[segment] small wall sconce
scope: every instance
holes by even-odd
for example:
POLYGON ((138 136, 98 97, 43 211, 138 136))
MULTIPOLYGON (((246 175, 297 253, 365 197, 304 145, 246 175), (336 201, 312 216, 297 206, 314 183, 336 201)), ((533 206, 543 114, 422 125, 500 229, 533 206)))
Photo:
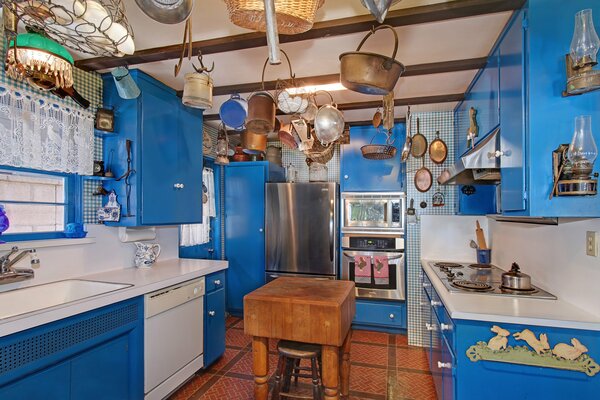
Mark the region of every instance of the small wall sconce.
POLYGON ((575 28, 570 48, 570 53, 566 55, 567 86, 566 91, 563 92, 563 96, 576 95, 599 89, 600 89, 600 71, 591 69, 597 64, 597 54, 600 48, 600 40, 594 27, 591 9, 584 9, 575 14, 575 28))

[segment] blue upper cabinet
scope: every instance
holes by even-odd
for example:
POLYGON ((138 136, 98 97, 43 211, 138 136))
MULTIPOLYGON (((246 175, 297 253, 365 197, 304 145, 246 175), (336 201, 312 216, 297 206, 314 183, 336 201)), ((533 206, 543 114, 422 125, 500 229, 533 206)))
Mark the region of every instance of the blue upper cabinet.
POLYGON ((138 70, 131 70, 131 75, 141 89, 141 94, 137 99, 127 100, 119 98, 111 74, 104 75, 104 105, 115 109, 115 135, 104 138, 104 153, 105 165, 111 168, 116 177, 120 177, 127 172, 127 140, 131 140, 132 167, 134 171, 130 177, 131 189, 128 204, 126 181, 108 181, 105 185, 108 190, 114 189, 122 206, 121 219, 118 223, 108 223, 109 225, 128 226, 202 223, 202 143, 203 135, 201 111, 183 106, 175 91, 138 70))
POLYGON ((356 126, 350 128, 350 144, 341 146, 341 168, 340 179, 342 192, 351 192, 364 191, 368 192, 387 191, 405 191, 405 163, 400 162, 401 150, 406 137, 405 123, 397 123, 393 129, 394 144, 398 150, 396 156, 387 160, 372 160, 366 159, 362 156, 361 147, 370 143, 377 144, 385 144, 385 135, 381 133, 371 126, 356 126))

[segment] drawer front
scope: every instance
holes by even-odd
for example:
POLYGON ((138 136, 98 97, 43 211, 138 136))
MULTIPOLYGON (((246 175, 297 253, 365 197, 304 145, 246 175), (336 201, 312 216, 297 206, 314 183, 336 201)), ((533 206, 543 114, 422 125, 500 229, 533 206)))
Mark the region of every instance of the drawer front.
POLYGON ((356 301, 356 314, 353 323, 358 324, 384 326, 399 328, 406 328, 406 307, 405 303, 382 303, 366 302, 356 301))
POLYGON ((209 293, 219 289, 223 288, 225 283, 225 271, 220 271, 207 276, 205 281, 206 293, 209 293))

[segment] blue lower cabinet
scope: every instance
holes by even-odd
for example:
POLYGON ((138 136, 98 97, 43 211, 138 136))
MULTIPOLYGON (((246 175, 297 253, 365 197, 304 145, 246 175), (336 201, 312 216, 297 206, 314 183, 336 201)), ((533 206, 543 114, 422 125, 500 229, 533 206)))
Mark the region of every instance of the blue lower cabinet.
POLYGON ((219 273, 210 275, 206 277, 207 293, 205 297, 205 321, 204 328, 205 332, 204 343, 204 362, 205 368, 209 366, 225 353, 225 321, 226 317, 225 306, 224 272, 219 273))
POLYGON ((5 400, 55 399, 60 400, 138 400, 143 398, 143 298, 139 297, 74 316, 0 338, 1 369, 0 380, 0 399, 5 400))
POLYGON ((441 360, 441 364, 437 365, 442 377, 442 398, 445 400, 452 400, 455 398, 454 391, 454 381, 456 366, 455 358, 448 341, 442 336, 441 360))
POLYGON ((356 304, 356 313, 352 324, 356 328, 362 327, 371 329, 394 330, 406 329, 406 306, 405 302, 376 301, 357 299, 356 304))

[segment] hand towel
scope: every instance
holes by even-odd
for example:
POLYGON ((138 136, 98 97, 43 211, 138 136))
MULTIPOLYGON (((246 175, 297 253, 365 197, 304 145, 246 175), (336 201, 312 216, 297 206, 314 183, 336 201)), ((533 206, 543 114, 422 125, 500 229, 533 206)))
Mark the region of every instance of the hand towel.
POLYGON ((389 267, 388 258, 385 256, 374 256, 374 279, 376 285, 389 285, 389 267))
POLYGON ((355 255, 354 272, 354 281, 357 283, 371 283, 371 256, 355 255))
POLYGON ((194 224, 182 225, 180 229, 180 246, 186 247, 208 243, 211 239, 210 230, 210 218, 216 217, 216 212, 214 186, 214 174, 212 169, 204 168, 202 173, 203 189, 203 200, 202 204, 203 214, 203 220, 202 224, 194 224))

